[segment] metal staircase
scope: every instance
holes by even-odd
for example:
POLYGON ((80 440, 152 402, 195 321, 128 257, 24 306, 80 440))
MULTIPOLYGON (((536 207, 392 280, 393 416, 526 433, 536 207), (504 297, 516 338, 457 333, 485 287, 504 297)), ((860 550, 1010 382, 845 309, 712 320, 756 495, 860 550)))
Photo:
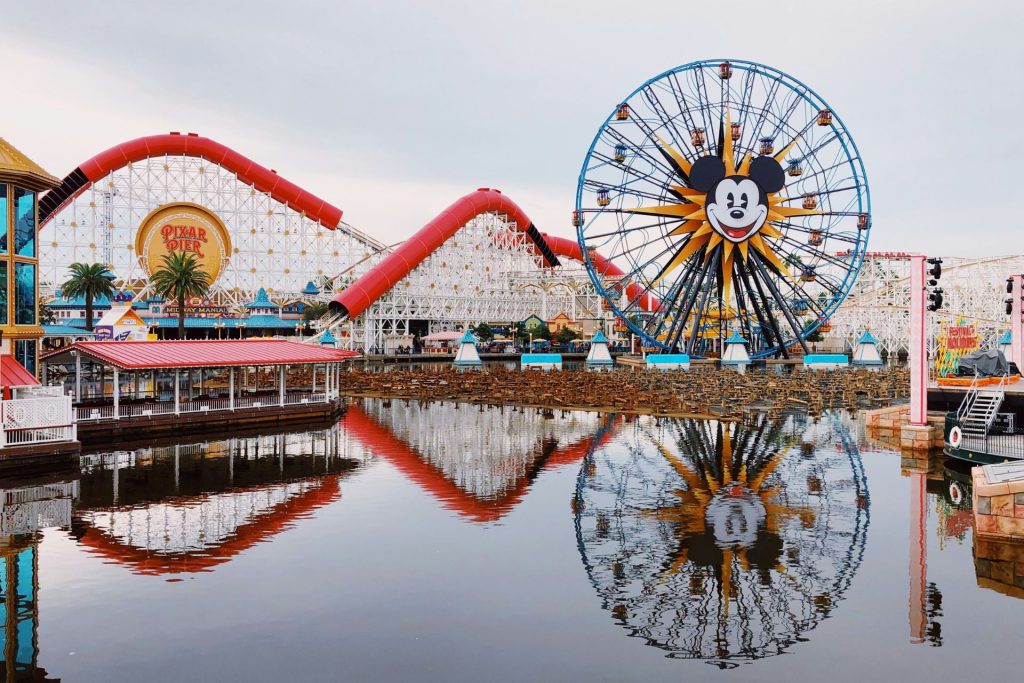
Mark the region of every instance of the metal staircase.
POLYGON ((1004 398, 1004 390, 973 389, 967 393, 958 411, 958 417, 962 432, 966 435, 983 437, 987 435, 996 417, 1004 398))

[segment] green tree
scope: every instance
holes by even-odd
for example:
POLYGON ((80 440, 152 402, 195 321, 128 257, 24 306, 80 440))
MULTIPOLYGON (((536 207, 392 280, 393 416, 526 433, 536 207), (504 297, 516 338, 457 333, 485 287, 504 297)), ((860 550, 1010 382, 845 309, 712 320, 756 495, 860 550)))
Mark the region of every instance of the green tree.
POLYGON ((194 255, 183 252, 172 252, 162 257, 162 266, 151 274, 151 282, 158 294, 168 299, 176 300, 178 305, 178 339, 185 339, 185 303, 188 298, 206 296, 211 286, 212 282, 209 274, 201 268, 194 255))
POLYGON ((303 320, 309 322, 317 320, 327 314, 329 308, 327 303, 318 301, 314 301, 306 304, 303 311, 303 320))
POLYGON ((94 263, 90 264, 76 262, 71 264, 69 268, 71 276, 61 287, 62 296, 70 300, 80 296, 84 298, 85 306, 85 325, 87 331, 93 331, 93 304, 95 299, 102 297, 111 298, 115 293, 116 289, 113 282, 114 277, 105 264, 94 263))
MULTIPOLYGON (((820 331, 817 327, 812 333, 805 338, 806 341, 815 343, 823 340, 823 337, 820 331)), ((805 328, 813 322, 812 320, 808 319, 804 325, 805 328)))
POLYGON ((579 338, 578 333, 568 327, 562 326, 556 333, 554 338, 557 342, 566 344, 579 338))
POLYGON ((527 339, 532 335, 533 340, 544 340, 551 341, 551 334, 547 324, 534 323, 525 330, 527 339))
POLYGON ((483 342, 490 342, 494 337, 494 333, 491 327, 485 322, 480 322, 473 330, 473 332, 478 339, 483 342))

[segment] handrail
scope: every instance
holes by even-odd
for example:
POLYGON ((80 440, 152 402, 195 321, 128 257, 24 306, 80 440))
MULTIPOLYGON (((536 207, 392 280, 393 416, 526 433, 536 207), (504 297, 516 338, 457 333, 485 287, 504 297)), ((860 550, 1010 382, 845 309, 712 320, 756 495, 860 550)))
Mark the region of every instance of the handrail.
POLYGON ((974 377, 957 411, 957 422, 962 421, 970 411, 977 397, 979 389, 977 384, 980 377, 976 371, 974 377))

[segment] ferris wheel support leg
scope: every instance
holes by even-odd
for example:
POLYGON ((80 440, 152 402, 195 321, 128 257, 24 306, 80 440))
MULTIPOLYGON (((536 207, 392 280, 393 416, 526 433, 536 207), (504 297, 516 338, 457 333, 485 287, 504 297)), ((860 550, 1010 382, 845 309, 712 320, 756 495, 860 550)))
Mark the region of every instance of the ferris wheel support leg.
POLYGON ((1011 356, 1009 360, 1017 365, 1018 369, 1024 368, 1024 314, 1022 297, 1024 297, 1024 275, 1017 274, 1012 276, 1011 311, 1010 323, 1011 341, 1011 356))
POLYGON ((927 425, 927 391, 928 375, 926 342, 925 273, 925 256, 911 256, 910 281, 910 337, 909 352, 910 374, 910 424, 917 426, 927 425))

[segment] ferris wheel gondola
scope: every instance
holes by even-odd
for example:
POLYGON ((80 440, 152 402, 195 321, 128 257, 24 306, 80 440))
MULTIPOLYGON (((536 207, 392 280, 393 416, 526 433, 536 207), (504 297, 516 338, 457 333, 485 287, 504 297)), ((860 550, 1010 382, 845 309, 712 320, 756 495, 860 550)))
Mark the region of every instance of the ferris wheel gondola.
POLYGON ((806 340, 838 307, 852 287, 864 255, 871 226, 869 192, 864 167, 852 137, 832 107, 807 86, 776 69, 742 60, 707 60, 672 69, 644 83, 614 108, 590 146, 579 179, 573 222, 583 254, 599 251, 625 273, 611 280, 587 262, 593 282, 612 310, 650 347, 699 355, 713 354, 733 328, 749 340, 754 357, 783 353, 806 340))

